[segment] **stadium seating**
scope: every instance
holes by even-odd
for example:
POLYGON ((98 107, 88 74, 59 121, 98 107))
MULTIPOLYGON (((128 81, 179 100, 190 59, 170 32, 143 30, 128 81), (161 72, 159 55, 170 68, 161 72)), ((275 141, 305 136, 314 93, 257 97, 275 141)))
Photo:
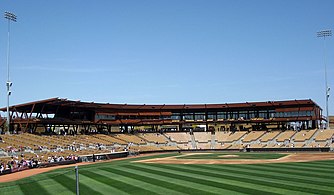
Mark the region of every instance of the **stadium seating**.
POLYGON ((186 132, 182 132, 178 133, 166 133, 166 136, 172 141, 174 141, 178 143, 189 143, 187 142, 191 141, 191 137, 190 133, 186 132))
POLYGON ((136 135, 128 134, 115 134, 115 137, 122 140, 127 142, 130 143, 140 144, 144 144, 146 143, 144 139, 143 141, 143 138, 137 137, 136 135))
MULTIPOLYGON (((247 132, 245 131, 236 131, 238 132, 231 133, 227 133, 223 132, 225 133, 219 135, 219 134, 217 135, 218 137, 218 141, 221 142, 231 142, 239 140, 240 138, 244 136, 247 132), (219 139, 219 138, 223 138, 221 139, 219 139)), ((220 133, 222 133, 221 131, 220 133)))
POLYGON ((101 134, 96 134, 98 135, 91 135, 93 136, 101 140, 102 140, 116 144, 123 145, 127 145, 128 143, 128 142, 118 139, 112 136, 109 136, 101 134))
POLYGON ((198 149, 233 149, 238 150, 246 148, 256 149, 263 148, 319 148, 330 147, 333 149, 334 145, 332 141, 334 134, 334 130, 315 130, 302 130, 298 132, 290 130, 282 131, 273 131, 269 132, 263 131, 253 131, 249 132, 245 131, 227 132, 223 132, 219 131, 212 135, 211 132, 194 132, 193 135, 187 132, 150 133, 126 134, 119 133, 108 135, 100 134, 88 135, 62 136, 64 135, 46 136, 35 135, 26 133, 22 134, 6 135, 1 135, 0 148, 5 156, 0 159, 2 161, 10 160, 8 155, 15 154, 23 154, 27 158, 35 158, 43 162, 48 162, 52 156, 89 155, 105 152, 129 150, 135 152, 168 151, 198 149), (216 140, 211 140, 213 136, 216 140))
POLYGON ((250 148, 262 148, 266 146, 266 144, 262 143, 256 143, 254 144, 250 144, 250 148))
POLYGON ((328 143, 326 142, 313 142, 309 144, 308 143, 307 147, 315 148, 319 148, 328 146, 328 143))
POLYGON ((293 147, 297 148, 301 148, 306 144, 303 142, 294 142, 293 147))
POLYGON ((317 130, 304 130, 297 132, 294 137, 294 141, 297 142, 301 142, 307 140, 308 140, 315 134, 317 130))
POLYGON ((180 149, 176 146, 161 146, 160 148, 165 151, 174 150, 178 150, 180 149))
POLYGON ((246 147, 244 144, 235 144, 231 145, 228 149, 238 149, 236 150, 242 149, 246 147))
POLYGON ((217 141, 220 142, 226 141, 231 133, 229 132, 223 131, 225 132, 220 131, 219 132, 215 132, 215 136, 217 141))
POLYGON ((131 151, 139 152, 142 151, 157 151, 162 150, 162 148, 155 146, 145 146, 139 145, 141 146, 131 146, 128 148, 130 152, 131 151))
POLYGON ((168 141, 162 134, 158 133, 141 133, 139 134, 138 135, 138 136, 148 141, 149 142, 160 144, 164 144, 168 143, 168 141))
POLYGON ((197 149, 211 149, 211 143, 197 143, 197 149))
POLYGON ((329 129, 331 130, 324 129, 326 130, 318 130, 318 132, 315 138, 316 141, 324 141, 328 140, 332 138, 334 134, 334 129, 329 129))
POLYGON ((195 132, 193 133, 196 141, 201 142, 206 142, 211 141, 211 132, 195 132))
POLYGON ((294 135, 296 133, 295 131, 287 130, 289 131, 285 131, 279 134, 276 140, 279 142, 284 142, 286 140, 291 140, 291 139, 294 135))
POLYGON ((281 148, 283 145, 279 143, 271 143, 265 146, 263 147, 268 148, 281 148))
POLYGON ((215 145, 214 149, 227 149, 233 145, 230 143, 219 143, 215 145))
POLYGON ((184 150, 194 149, 191 144, 185 143, 179 143, 178 142, 177 147, 184 150))
POLYGON ((276 137, 282 132, 278 131, 269 131, 271 132, 266 132, 260 139, 261 142, 267 142, 272 140, 276 137))
POLYGON ((258 139, 263 135, 265 134, 265 131, 253 131, 249 132, 243 139, 243 142, 247 142, 254 141, 258 139))

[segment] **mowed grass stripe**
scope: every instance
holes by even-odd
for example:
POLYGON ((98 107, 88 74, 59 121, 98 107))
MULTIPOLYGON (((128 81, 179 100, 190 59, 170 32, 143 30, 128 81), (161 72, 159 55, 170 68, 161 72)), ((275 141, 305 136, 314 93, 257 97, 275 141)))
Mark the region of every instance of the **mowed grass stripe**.
POLYGON ((322 186, 333 187, 333 182, 327 182, 314 180, 313 178, 307 178, 307 179, 297 176, 299 175, 289 174, 291 175, 282 174, 278 171, 279 172, 274 172, 250 169, 246 166, 233 167, 231 166, 217 166, 197 165, 193 165, 193 167, 209 170, 223 172, 221 171, 232 173, 243 174, 247 174, 263 178, 278 179, 276 180, 290 181, 297 182, 305 184, 315 185, 322 186))
MULTIPOLYGON (((131 169, 124 170, 124 168, 120 168, 123 170, 112 168, 100 168, 103 170, 111 172, 115 172, 117 174, 125 176, 130 176, 136 179, 144 182, 148 182, 155 185, 175 191, 186 194, 199 194, 197 195, 206 194, 217 194, 211 192, 207 189, 203 190, 199 188, 196 188, 196 185, 185 185, 183 184, 187 182, 182 181, 179 183, 175 182, 175 181, 175 178, 171 178, 163 176, 166 179, 161 179, 161 176, 159 175, 154 174, 131 169), (151 174, 151 177, 147 176, 151 174), (170 181, 174 181, 174 182, 170 182, 170 181)), ((229 191, 225 190, 225 191, 220 190, 220 193, 224 192, 227 193, 231 193, 235 191, 229 191)), ((209 188, 206 186, 200 186, 203 188, 209 188)))
MULTIPOLYGON (((300 163, 302 167, 309 168, 322 171, 325 172, 329 170, 331 174, 332 172, 334 175, 334 172, 332 168, 334 164, 330 165, 316 164, 310 164, 304 163, 300 163)), ((290 164, 293 165, 297 165, 295 164, 290 164)))
MULTIPOLYGON (((216 171, 211 171, 211 172, 205 169, 201 171, 205 171, 209 174, 198 174, 191 171, 187 172, 189 173, 183 173, 186 175, 203 180, 203 179, 213 181, 224 184, 230 184, 236 186, 241 186, 245 188, 260 189, 264 193, 268 193, 268 192, 272 193, 287 194, 298 194, 297 191, 290 190, 286 189, 283 189, 277 186, 268 186, 260 184, 248 183, 248 179, 253 179, 248 177, 247 181, 239 179, 233 180, 231 178, 227 178, 225 174, 220 174, 218 178, 217 175, 213 175, 218 172, 216 171)), ((172 167, 174 166, 178 166, 185 167, 188 169, 192 170, 192 167, 195 171, 196 170, 200 169, 197 167, 195 168, 191 166, 193 165, 171 165, 172 167)), ((167 170, 172 173, 177 173, 181 172, 179 170, 175 171, 173 169, 169 169, 169 168, 165 170, 167 170)), ((233 174, 227 174, 229 177, 230 175, 234 176, 233 174)), ((246 175, 241 175, 242 178, 246 177, 244 176, 246 175)), ((212 165, 206 165, 209 166, 214 166, 212 165)))
MULTIPOLYGON (((96 174, 102 175, 108 178, 115 178, 119 181, 127 183, 133 186, 136 186, 143 189, 145 189, 143 190, 137 189, 139 190, 134 192, 137 193, 144 190, 147 189, 150 191, 149 194, 154 194, 152 193, 161 194, 168 194, 183 195, 185 194, 177 191, 176 192, 173 188, 167 189, 169 188, 160 187, 162 186, 152 184, 149 180, 141 180, 132 176, 132 173, 121 174, 115 169, 117 171, 111 171, 107 169, 109 168, 103 167, 98 169, 94 170, 96 174)), ((150 179, 156 181, 156 176, 150 179)), ((116 168, 120 166, 118 166, 113 166, 113 168, 116 168)), ((145 192, 142 194, 146 194, 149 192, 145 192)), ((145 176, 145 173, 141 173, 144 174, 145 176)), ((123 169, 125 168, 120 168, 123 169)), ((160 181, 163 182, 165 181, 160 181)))
POLYGON ((46 195, 51 194, 45 190, 44 187, 39 184, 39 182, 30 182, 32 183, 20 184, 19 183, 19 187, 21 190, 25 195, 30 194, 41 194, 46 195))
MULTIPOLYGON (((276 188, 279 184, 279 188, 281 188, 289 190, 302 192, 309 193, 316 193, 327 194, 332 192, 325 190, 321 190, 321 188, 312 188, 304 186, 298 186, 298 183, 294 184, 289 183, 294 181, 293 180, 287 181, 280 180, 272 181, 267 180, 271 177, 263 178, 256 178, 251 175, 253 174, 250 174, 243 172, 240 175, 230 174, 228 172, 222 173, 218 173, 202 171, 196 170, 196 168, 191 168, 191 166, 180 166, 176 167, 171 165, 165 165, 157 164, 153 166, 155 166, 161 168, 169 169, 177 171, 184 172, 201 175, 209 176, 219 178, 223 177, 223 178, 231 180, 244 181, 242 182, 258 185, 263 185, 272 187, 276 188)), ((304 185, 301 183, 299 183, 299 185, 304 185)))
MULTIPOLYGON (((62 175, 61 177, 57 177, 53 178, 53 179, 73 193, 76 193, 76 183, 75 179, 71 178, 66 175, 62 175)), ((95 195, 102 194, 92 189, 86 185, 81 183, 79 184, 80 194, 86 194, 90 195, 93 194, 95 195)))
POLYGON ((273 173, 269 171, 258 171, 250 168, 246 166, 237 167, 225 166, 206 166, 197 165, 193 167, 207 171, 211 170, 218 174, 234 174, 238 174, 238 176, 242 176, 246 174, 248 175, 247 177, 252 180, 263 180, 266 182, 273 182, 279 184, 279 188, 284 189, 286 188, 281 184, 289 186, 289 190, 293 186, 306 186, 306 189, 314 189, 318 191, 320 189, 326 191, 334 191, 333 185, 331 180, 331 182, 312 181, 312 178, 304 179, 303 177, 301 178, 297 175, 286 175, 278 173, 273 173))
POLYGON ((80 183, 83 183, 91 187, 95 190, 103 194, 105 194, 107 192, 111 194, 124 195, 128 195, 128 193, 126 193, 117 189, 117 188, 112 187, 111 185, 102 183, 96 180, 94 179, 96 178, 87 177, 86 175, 79 173, 80 183))
MULTIPOLYGON (((265 167, 250 165, 228 165, 228 168, 231 169, 239 170, 243 170, 251 172, 264 172, 268 174, 286 177, 295 178, 305 180, 306 184, 308 180, 309 181, 313 183, 314 181, 322 185, 327 185, 332 186, 333 180, 333 176, 329 177, 320 177, 315 173, 309 172, 307 173, 298 171, 288 170, 282 168, 280 169, 276 169, 265 167)), ((226 166, 220 165, 216 165, 218 166, 212 166, 212 168, 221 168, 222 166, 223 170, 226 166)))
POLYGON ((221 188, 225 189, 242 193, 251 194, 278 194, 276 193, 268 192, 251 188, 249 188, 237 185, 233 185, 225 183, 220 183, 215 181, 195 178, 190 176, 185 176, 188 175, 186 172, 179 172, 179 174, 173 173, 167 170, 155 170, 145 167, 141 166, 138 164, 135 165, 125 165, 122 167, 138 170, 155 174, 160 174, 169 177, 192 182, 215 187, 221 188))
MULTIPOLYGON (((327 165, 313 164, 305 162, 300 162, 298 163, 284 163, 284 165, 289 166, 297 166, 305 168, 309 168, 313 170, 316 170, 320 172, 324 172, 327 173, 328 169, 334 165, 327 165)), ((330 173, 334 173, 334 171, 332 170, 330 170, 330 173)))
POLYGON ((81 171, 80 175, 81 174, 82 174, 93 179, 105 184, 108 185, 112 186, 116 188, 121 191, 131 194, 158 194, 154 192, 149 190, 132 185, 129 183, 124 182, 117 179, 116 179, 95 173, 91 171, 81 171))
MULTIPOLYGON (((325 179, 330 179, 330 180, 334 177, 330 174, 327 174, 316 172, 307 171, 303 170, 299 170, 283 167, 279 167, 279 165, 275 167, 271 166, 273 164, 252 164, 250 165, 246 165, 251 169, 257 169, 267 171, 272 171, 276 172, 277 171, 281 173, 285 173, 288 174, 288 173, 310 177, 320 178, 325 179)), ((240 166, 242 165, 230 165, 236 167, 240 166)))
POLYGON ((315 164, 319 165, 332 166, 330 167, 334 166, 334 160, 326 160, 322 161, 317 161, 307 162, 310 164, 315 164))
POLYGON ((275 163, 277 164, 265 164, 264 166, 268 167, 281 168, 286 169, 299 170, 307 172, 315 172, 320 173, 324 175, 330 175, 334 174, 334 171, 329 169, 328 170, 324 169, 317 168, 307 167, 307 164, 281 164, 275 163))
POLYGON ((19 186, 12 186, 10 187, 0 188, 0 194, 3 195, 24 195, 24 193, 20 190, 21 189, 17 187, 19 186))

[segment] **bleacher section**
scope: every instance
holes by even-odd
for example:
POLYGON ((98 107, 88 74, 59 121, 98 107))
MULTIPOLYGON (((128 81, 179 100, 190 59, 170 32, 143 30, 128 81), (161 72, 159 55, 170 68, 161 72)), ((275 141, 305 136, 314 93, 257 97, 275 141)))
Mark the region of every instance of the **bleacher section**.
POLYGON ((249 132, 243 139, 243 142, 249 142, 254 141, 258 139, 267 132, 264 131, 253 131, 249 132))
POLYGON ((266 146, 266 144, 262 143, 254 143, 256 144, 252 144, 251 143, 250 148, 262 148, 266 146))
POLYGON ((197 149, 211 149, 211 143, 197 143, 197 149))
POLYGON ((102 140, 115 144, 123 145, 127 145, 128 143, 128 142, 118 139, 113 136, 110 136, 102 134, 98 134, 96 135, 92 135, 92 136, 97 138, 101 140, 102 140))
POLYGON ((187 143, 191 141, 191 134, 187 132, 181 132, 177 133, 166 133, 165 135, 172 141, 174 141, 178 143, 187 143))
POLYGON ((272 132, 268 132, 260 138, 260 141, 263 142, 267 142, 272 140, 276 137, 282 132, 279 131, 270 131, 272 132))
POLYGON ((211 141, 211 132, 195 132, 193 133, 196 141, 201 142, 207 142, 211 141))
POLYGON ((319 147, 317 148, 321 147, 325 147, 328 146, 328 143, 326 142, 313 142, 309 144, 308 147, 316 148, 319 147))
POLYGON ((220 132, 215 132, 216 139, 219 143, 220 142, 226 141, 231 133, 229 132, 224 132, 218 131, 220 132))
POLYGON ((140 137, 146 140, 146 141, 158 144, 164 144, 168 143, 168 141, 162 134, 158 133, 141 133, 137 135, 139 136, 137 137, 140 137))
POLYGON ((242 137, 248 132, 245 131, 236 131, 238 132, 230 133, 226 133, 220 134, 223 132, 218 132, 218 142, 233 142, 238 140, 242 137), (219 139, 220 138, 222 139, 219 139))
POLYGON ((296 132, 297 131, 293 131, 289 130, 287 131, 283 131, 285 132, 280 133, 280 136, 279 134, 276 140, 279 142, 284 142, 286 140, 291 140, 291 139, 294 135, 296 132))
POLYGON ((317 135, 315 137, 315 141, 326 141, 331 139, 332 137, 333 139, 334 133, 334 129, 328 129, 330 130, 324 129, 326 130, 322 130, 318 131, 317 135))
POLYGON ((308 140, 314 135, 317 130, 302 130, 304 131, 300 131, 295 134, 294 138, 293 138, 295 142, 302 142, 308 140))
POLYGON ((129 143, 140 144, 144 144, 146 143, 144 139, 143 141, 143 138, 141 138, 135 135, 129 134, 115 134, 115 136, 116 138, 124 141, 129 143))
POLYGON ((238 131, 233 133, 229 132, 215 132, 215 135, 210 132, 195 132, 192 134, 188 132, 154 133, 120 134, 122 133, 106 135, 102 134, 88 135, 62 136, 58 135, 52 136, 44 136, 29 134, 28 133, 11 135, 0 135, 0 149, 5 158, 9 156, 23 153, 28 156, 30 155, 34 156, 38 155, 41 160, 45 161, 48 155, 57 155, 60 151, 64 156, 69 154, 80 155, 86 155, 99 152, 122 151, 126 150, 135 152, 156 151, 168 151, 198 149, 198 150, 209 149, 241 149, 254 148, 258 149, 279 148, 319 148, 330 147, 334 149, 333 138, 334 134, 334 130, 302 130, 298 132, 289 130, 285 131, 273 131, 269 132, 263 131, 238 131))
POLYGON ((220 143, 216 144, 215 150, 216 149, 228 149, 234 144, 228 143, 220 143))

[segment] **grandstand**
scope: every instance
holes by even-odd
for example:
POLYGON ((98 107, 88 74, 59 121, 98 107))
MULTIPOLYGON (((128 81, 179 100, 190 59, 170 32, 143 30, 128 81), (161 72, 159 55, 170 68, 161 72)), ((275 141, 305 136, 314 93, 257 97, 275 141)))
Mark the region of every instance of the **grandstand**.
POLYGON ((22 157, 29 159, 34 159, 41 163, 50 163, 60 158, 67 159, 73 159, 73 157, 83 160, 98 154, 109 154, 121 151, 128 151, 132 153, 190 150, 262 150, 266 151, 271 150, 287 151, 295 149, 303 149, 308 150, 312 149, 326 151, 333 150, 334 134, 334 130, 314 129, 313 130, 287 131, 277 131, 273 132, 259 131, 220 132, 192 132, 142 133, 129 134, 119 133, 106 135, 104 134, 82 135, 53 135, 51 136, 26 133, 7 135, 0 135, 0 161, 5 164, 12 160, 12 156, 16 156, 17 160, 22 160, 22 157))
POLYGON ((265 131, 253 131, 249 133, 243 138, 243 142, 249 142, 254 141, 258 139, 266 133, 265 131))
POLYGON ((334 129, 334 116, 329 116, 330 122, 329 120, 329 125, 330 129, 334 129))
POLYGON ((316 130, 309 130, 305 131, 301 131, 296 133, 294 137, 294 141, 297 142, 302 142, 308 140, 315 134, 316 130))
POLYGON ((322 120, 320 107, 311 100, 300 100, 273 102, 265 102, 230 104, 180 105, 127 105, 90 103, 54 98, 25 104, 16 105, 11 107, 18 117, 12 119, 11 129, 12 133, 0 135, 0 158, 2 162, 10 161, 12 156, 34 159, 44 163, 48 163, 62 159, 92 160, 97 155, 102 154, 98 157, 109 159, 109 154, 125 151, 131 154, 135 153, 189 150, 237 150, 244 151, 253 150, 292 151, 296 149, 315 150, 333 150, 334 134, 333 130, 316 129, 318 122, 322 120), (30 118, 26 113, 32 113, 30 118))
POLYGON ((289 130, 291 131, 285 131, 281 133, 280 134, 277 138, 276 140, 279 142, 283 142, 289 140, 293 139, 292 138, 296 133, 296 131, 295 131, 289 130))
POLYGON ((191 140, 191 134, 187 132, 180 132, 176 133, 166 133, 165 135, 172 141, 174 141, 178 143, 189 143, 191 140))
POLYGON ((263 142, 267 142, 272 140, 278 136, 281 132, 279 131, 271 131, 269 132, 268 132, 263 136, 260 138, 260 141, 263 142))

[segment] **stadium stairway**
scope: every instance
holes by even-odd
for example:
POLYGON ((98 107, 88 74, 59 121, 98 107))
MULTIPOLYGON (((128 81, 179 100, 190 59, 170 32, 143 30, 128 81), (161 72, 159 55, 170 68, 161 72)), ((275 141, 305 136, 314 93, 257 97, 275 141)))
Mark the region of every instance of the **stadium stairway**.
POLYGON ((318 129, 317 130, 312 136, 311 136, 309 140, 305 140, 305 145, 307 146, 313 142, 315 142, 315 139, 317 135, 319 132, 320 131, 322 130, 318 129))
POLYGON ((191 144, 193 149, 197 149, 197 146, 196 141, 194 135, 195 134, 191 134, 191 144))
POLYGON ((211 149, 215 149, 216 141, 215 134, 211 134, 211 149))

